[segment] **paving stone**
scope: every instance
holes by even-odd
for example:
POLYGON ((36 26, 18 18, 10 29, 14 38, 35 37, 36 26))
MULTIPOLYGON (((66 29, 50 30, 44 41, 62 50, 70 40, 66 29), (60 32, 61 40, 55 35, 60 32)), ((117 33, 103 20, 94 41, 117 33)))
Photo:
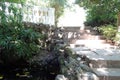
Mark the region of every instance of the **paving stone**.
POLYGON ((90 51, 90 49, 86 47, 74 47, 76 48, 71 48, 72 50, 77 52, 78 51, 90 51))
POLYGON ((84 38, 76 40, 75 41, 73 44, 75 44, 71 46, 73 47, 71 47, 73 51, 77 52, 76 53, 81 55, 81 54, 85 55, 91 60, 91 64, 94 69, 99 75, 99 79, 90 79, 88 75, 88 77, 85 76, 87 75, 85 75, 83 80, 120 80, 120 50, 116 48, 118 47, 111 45, 107 43, 106 42, 103 38, 103 41, 100 37, 99 39, 99 35, 93 35, 91 29, 91 28, 87 30, 91 30, 89 32, 89 34, 82 33, 84 34, 80 36, 84 38))
POLYGON ((99 68, 105 67, 110 68, 120 68, 120 54, 104 55, 90 54, 86 54, 87 56, 91 61, 91 63, 92 67, 99 68))
POLYGON ((100 79, 90 79, 85 76, 84 75, 84 80, 120 80, 120 50, 118 49, 90 49, 87 47, 76 47, 78 48, 74 48, 74 50, 76 53, 81 55, 82 54, 87 56, 91 61, 92 68, 98 68, 94 70, 99 74, 99 76, 98 78, 100 79))
POLYGON ((97 53, 99 55, 109 55, 120 54, 120 50, 110 49, 93 49, 95 50, 91 50, 97 53))
POLYGON ((99 68, 95 69, 95 71, 99 76, 99 80, 120 80, 120 69, 118 68, 99 68))
POLYGON ((120 60, 120 54, 116 54, 112 55, 114 54, 108 55, 94 55, 90 54, 92 55, 86 55, 92 60, 105 60, 106 61, 107 60, 116 61, 120 60))
POLYGON ((104 67, 111 68, 120 68, 120 61, 119 60, 117 61, 113 60, 115 61, 109 60, 104 61, 106 60, 95 60, 97 61, 93 60, 91 62, 91 67, 96 68, 106 68, 104 67))

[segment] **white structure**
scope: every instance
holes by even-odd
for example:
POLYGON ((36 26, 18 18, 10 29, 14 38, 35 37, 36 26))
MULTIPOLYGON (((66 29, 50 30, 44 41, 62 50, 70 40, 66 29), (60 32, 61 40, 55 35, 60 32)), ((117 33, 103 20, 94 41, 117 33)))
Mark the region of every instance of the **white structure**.
POLYGON ((38 6, 26 6, 24 11, 25 11, 23 15, 23 21, 28 22, 38 23, 42 23, 52 25, 54 25, 54 21, 55 23, 54 18, 54 9, 52 8, 41 8, 38 6))
MULTIPOLYGON (((55 23, 54 15, 55 9, 53 8, 42 8, 38 6, 34 6, 24 5, 23 7, 19 4, 15 4, 14 2, 14 6, 19 7, 17 8, 22 8, 23 16, 23 21, 25 22, 40 23, 52 25, 56 24, 55 23)), ((9 13, 8 8, 10 5, 11 4, 6 2, 5 4, 6 6, 6 14, 8 15, 12 15, 12 13, 9 13)), ((0 8, 1 10, 1 6, 0 8)))
POLYGON ((84 7, 79 7, 78 5, 74 5, 73 8, 75 9, 71 10, 68 8, 69 9, 65 9, 64 15, 62 15, 59 19, 58 27, 59 26, 65 26, 63 27, 67 26, 71 27, 75 26, 73 27, 77 26, 78 27, 79 26, 84 27, 84 23, 86 20, 86 11, 82 8, 84 7))

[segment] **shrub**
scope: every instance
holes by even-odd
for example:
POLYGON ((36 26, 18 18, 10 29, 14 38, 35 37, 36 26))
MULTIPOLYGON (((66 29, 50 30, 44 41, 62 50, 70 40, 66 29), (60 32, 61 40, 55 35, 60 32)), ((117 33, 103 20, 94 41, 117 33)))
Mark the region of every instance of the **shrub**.
POLYGON ((27 60, 31 58, 34 54, 38 52, 39 50, 40 45, 39 44, 39 40, 41 36, 41 35, 32 28, 29 27, 29 28, 23 25, 22 18, 22 6, 21 8, 17 8, 14 4, 11 3, 9 7, 8 5, 8 10, 10 14, 6 14, 7 7, 6 7, 5 3, 0 3, 1 10, 0 13, 0 19, 1 17, 0 22, 0 46, 1 50, 0 54, 0 58, 3 62, 4 63, 13 62, 18 60, 21 59, 27 60))
POLYGON ((105 26, 101 26, 99 29, 100 31, 107 40, 112 40, 112 42, 115 38, 116 33, 117 31, 117 27, 115 27, 111 25, 103 25, 105 26))

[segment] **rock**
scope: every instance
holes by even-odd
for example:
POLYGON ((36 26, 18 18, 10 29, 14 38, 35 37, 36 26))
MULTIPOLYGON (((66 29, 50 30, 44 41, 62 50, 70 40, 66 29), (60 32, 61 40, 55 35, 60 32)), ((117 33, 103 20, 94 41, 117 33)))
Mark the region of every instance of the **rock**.
POLYGON ((78 76, 78 80, 81 80, 82 77, 82 80, 99 80, 99 78, 94 74, 90 72, 86 72, 85 74, 81 74, 78 76))
POLYGON ((60 74, 56 76, 55 80, 68 80, 64 75, 60 74))

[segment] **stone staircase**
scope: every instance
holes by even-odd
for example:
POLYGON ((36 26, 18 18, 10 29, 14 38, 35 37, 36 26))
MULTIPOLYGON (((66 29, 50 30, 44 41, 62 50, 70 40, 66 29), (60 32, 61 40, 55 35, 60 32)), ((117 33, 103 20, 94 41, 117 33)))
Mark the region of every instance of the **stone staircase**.
POLYGON ((71 39, 70 40, 70 45, 84 45, 90 48, 106 48, 113 47, 111 44, 113 43, 106 43, 106 42, 105 38, 101 35, 95 30, 90 27, 86 27, 86 28, 81 30, 81 29, 75 34, 77 35, 73 35, 78 37, 71 39))
POLYGON ((90 30, 86 31, 86 30, 81 32, 84 33, 80 36, 82 37, 72 42, 70 45, 72 49, 72 50, 76 52, 76 54, 80 54, 80 55, 82 54, 87 56, 91 61, 91 66, 95 72, 99 75, 98 78, 90 79, 87 78, 83 80, 120 80, 120 50, 118 49, 114 46, 108 43, 107 44, 103 38, 102 39, 100 35, 96 35, 96 34, 90 32, 90 30))
POLYGON ((84 79, 86 80, 120 80, 120 50, 116 49, 91 49, 87 47, 83 46, 85 47, 82 46, 81 48, 80 46, 78 47, 73 48, 71 49, 77 53, 75 54, 85 55, 91 60, 91 64, 90 64, 93 70, 99 75, 98 78, 99 79, 94 78, 96 79, 84 79))
POLYGON ((120 50, 105 49, 99 49, 94 51, 98 54, 92 55, 94 54, 88 55, 88 56, 91 61, 92 68, 94 68, 96 72, 97 72, 99 76, 99 80, 120 80, 120 50))

